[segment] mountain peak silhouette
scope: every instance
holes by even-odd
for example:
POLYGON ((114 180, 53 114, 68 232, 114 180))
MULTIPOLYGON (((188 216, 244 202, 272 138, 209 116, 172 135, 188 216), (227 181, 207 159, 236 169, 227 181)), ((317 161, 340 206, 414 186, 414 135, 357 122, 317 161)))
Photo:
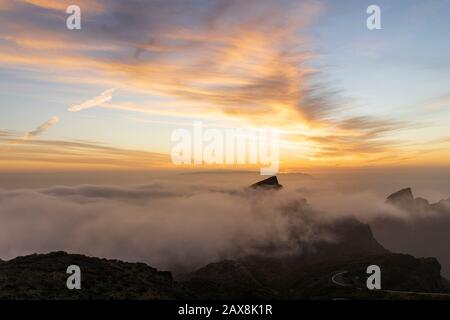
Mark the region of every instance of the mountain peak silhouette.
POLYGON ((401 205, 408 204, 414 202, 414 197, 411 188, 408 187, 400 190, 392 194, 387 197, 386 202, 392 204, 397 205, 401 205))
POLYGON ((268 178, 260 181, 256 183, 251 185, 251 187, 257 189, 255 188, 274 189, 280 189, 284 186, 280 185, 276 176, 272 176, 268 178))

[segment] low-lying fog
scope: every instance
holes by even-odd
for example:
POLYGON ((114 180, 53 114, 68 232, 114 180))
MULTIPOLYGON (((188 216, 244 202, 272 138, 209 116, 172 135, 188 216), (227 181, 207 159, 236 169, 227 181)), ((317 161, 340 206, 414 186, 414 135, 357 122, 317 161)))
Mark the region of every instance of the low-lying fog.
POLYGON ((201 172, 43 173, 0 173, 0 258, 9 259, 21 255, 61 250, 95 256, 145 262, 155 267, 173 270, 189 270, 217 260, 253 252, 261 244, 269 241, 288 251, 295 250, 295 241, 312 242, 319 240, 333 241, 333 235, 321 232, 320 224, 324 221, 329 222, 338 217, 351 216, 371 225, 376 239, 390 250, 421 256, 435 256, 444 266, 444 275, 450 276, 450 252, 447 248, 450 238, 450 210, 423 217, 399 210, 383 203, 388 195, 404 187, 411 187, 416 197, 420 196, 434 202, 450 197, 450 170, 387 170, 374 170, 328 173, 278 174, 279 182, 285 186, 281 191, 268 193, 249 190, 245 187, 263 178, 256 173, 244 172, 201 172), (296 208, 296 215, 286 214, 286 208, 296 208), (291 230, 294 225, 297 239, 292 239, 291 230), (379 218, 387 218, 380 223, 379 218), (301 201, 307 199, 308 205, 301 201))

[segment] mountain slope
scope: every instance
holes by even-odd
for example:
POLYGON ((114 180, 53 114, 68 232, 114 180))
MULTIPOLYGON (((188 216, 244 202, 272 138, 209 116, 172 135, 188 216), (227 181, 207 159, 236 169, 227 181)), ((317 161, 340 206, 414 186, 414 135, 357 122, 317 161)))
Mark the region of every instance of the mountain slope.
POLYGON ((381 216, 370 224, 377 239, 388 248, 396 252, 413 254, 414 256, 425 257, 434 256, 442 263, 443 273, 446 277, 450 277, 450 252, 447 245, 450 241, 450 199, 442 200, 436 203, 430 203, 425 199, 419 197, 415 198, 410 188, 406 188, 394 193, 387 197, 386 203, 392 206, 395 210, 402 214, 390 215, 379 215, 381 216))
POLYGON ((0 263, 0 299, 130 299, 187 299, 192 297, 187 290, 173 280, 170 272, 161 272, 142 263, 128 263, 116 260, 108 260, 61 252, 54 252, 47 254, 38 254, 20 257, 0 263), (81 290, 69 290, 66 286, 66 281, 69 276, 66 272, 68 265, 78 265, 81 270, 81 290))
MULTIPOLYGON (((435 258, 418 259, 411 256, 391 253, 374 238, 370 226, 351 218, 345 218, 329 222, 321 222, 320 229, 322 233, 332 235, 332 239, 304 243, 300 238, 294 236, 291 238, 297 241, 297 251, 278 254, 268 249, 259 254, 248 255, 235 260, 228 260, 212 263, 191 273, 179 277, 183 284, 198 296, 207 299, 257 299, 334 298, 338 297, 357 298, 379 298, 390 297, 403 298, 406 294, 383 291, 373 292, 365 288, 366 269, 369 265, 376 264, 382 268, 383 282, 387 289, 424 292, 448 292, 448 283, 440 274, 440 265, 435 258), (332 283, 331 276, 345 269, 352 283, 350 287, 339 287, 332 283)), ((388 202, 407 206, 413 199, 411 189, 404 189, 388 198, 388 202)), ((288 211, 292 215, 301 215, 307 205, 305 199, 299 209, 288 211)), ((416 202, 422 204, 420 199, 416 202)), ((292 232, 296 232, 295 227, 292 232)))
POLYGON ((338 298, 357 299, 418 299, 425 298, 450 299, 450 286, 447 280, 440 275, 440 266, 435 258, 426 258, 418 259, 408 255, 387 253, 379 255, 362 257, 346 261, 334 261, 330 260, 308 265, 299 265, 296 274, 282 285, 273 282, 269 278, 276 274, 289 277, 279 263, 278 266, 262 260, 254 261, 224 261, 217 263, 213 263, 190 274, 184 280, 184 285, 199 297, 212 300, 221 299, 334 299, 338 298), (373 264, 380 266, 382 272, 381 281, 383 290, 367 290, 365 282, 368 276, 366 272, 367 267, 373 264), (332 278, 339 273, 344 273, 344 280, 347 286, 340 286, 333 283, 332 278), (261 273, 264 268, 265 278, 261 273))

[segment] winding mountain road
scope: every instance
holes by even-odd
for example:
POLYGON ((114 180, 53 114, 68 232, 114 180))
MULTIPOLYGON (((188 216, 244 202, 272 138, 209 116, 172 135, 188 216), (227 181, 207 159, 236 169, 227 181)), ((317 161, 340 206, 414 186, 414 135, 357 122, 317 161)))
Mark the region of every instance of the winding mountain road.
MULTIPOLYGON (((378 291, 391 293, 402 294, 415 294, 419 295, 436 296, 449 297, 450 299, 450 294, 446 293, 442 293, 422 292, 406 291, 390 290, 380 289, 376 291, 378 291)), ((363 288, 352 286, 354 285, 348 284, 347 284, 343 281, 342 276, 344 274, 349 272, 347 271, 342 271, 335 274, 331 277, 331 281, 336 285, 344 287, 353 287, 357 289, 361 289, 363 288)))
POLYGON ((346 284, 342 281, 338 281, 343 279, 341 279, 341 278, 343 274, 347 273, 349 271, 343 271, 333 275, 331 279, 331 281, 335 284, 339 286, 347 287, 351 286, 350 284, 346 284))

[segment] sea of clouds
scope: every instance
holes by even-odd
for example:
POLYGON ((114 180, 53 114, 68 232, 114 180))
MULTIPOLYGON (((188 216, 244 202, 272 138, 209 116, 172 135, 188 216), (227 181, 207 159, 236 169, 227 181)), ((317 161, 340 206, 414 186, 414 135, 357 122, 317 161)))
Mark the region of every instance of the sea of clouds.
POLYGON ((279 254, 298 252, 302 246, 324 241, 336 241, 336 235, 327 227, 337 219, 351 217, 374 226, 376 239, 389 249, 411 253, 418 250, 420 255, 437 256, 446 263, 450 258, 436 242, 449 240, 444 234, 440 239, 429 238, 435 235, 432 230, 448 230, 450 219, 447 214, 430 217, 418 217, 394 208, 384 203, 384 198, 372 192, 367 191, 344 193, 329 189, 307 188, 285 188, 279 191, 268 191, 193 183, 160 180, 149 184, 133 185, 91 185, 59 186, 31 189, 0 190, 0 259, 9 259, 23 255, 61 250, 101 257, 144 262, 157 268, 183 272, 203 266, 211 262, 259 252, 270 246, 279 254), (415 235, 416 240, 411 239, 411 230, 424 222, 428 222, 427 229, 415 235), (426 243, 420 242, 421 237, 428 237, 426 243))
POLYGON ((49 188, 0 191, 0 258, 7 259, 26 254, 59 250, 96 256, 146 262, 156 267, 167 269, 197 267, 216 260, 254 252, 268 243, 277 246, 279 252, 299 249, 297 244, 318 241, 333 241, 333 237, 319 228, 326 216, 315 211, 295 192, 253 190, 244 188, 237 190, 175 183, 156 182, 151 184, 131 186, 88 185, 74 186, 58 186, 49 188))

